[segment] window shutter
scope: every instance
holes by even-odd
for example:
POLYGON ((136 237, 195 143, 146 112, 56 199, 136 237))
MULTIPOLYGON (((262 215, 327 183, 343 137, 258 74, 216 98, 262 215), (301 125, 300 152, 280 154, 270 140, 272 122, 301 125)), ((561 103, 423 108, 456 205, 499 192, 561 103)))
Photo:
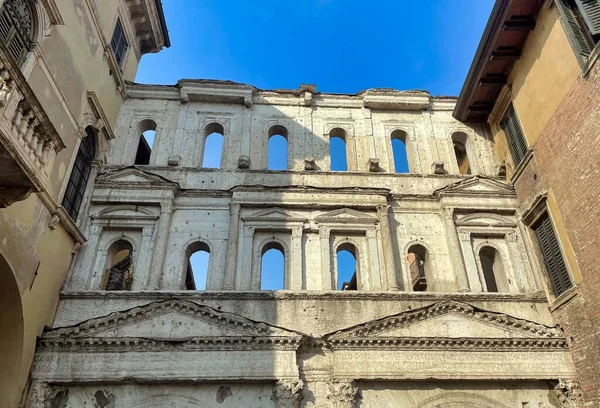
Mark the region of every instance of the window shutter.
POLYGON ((586 61, 591 51, 575 15, 573 11, 567 3, 567 0, 556 0, 559 12, 562 18, 564 27, 568 34, 567 36, 576 55, 584 62, 586 61))
POLYGON ((500 125, 505 132, 508 140, 510 150, 513 157, 514 165, 518 166, 528 150, 527 144, 518 118, 514 109, 514 106, 511 104, 508 109, 506 114, 500 125))
POLYGON ((578 6, 582 16, 589 29, 591 34, 594 35, 600 34, 600 0, 575 0, 578 6))
POLYGON ((534 228, 540 247, 547 270, 552 288, 555 295, 558 296, 573 286, 561 252, 560 247, 553 228, 549 215, 546 213, 534 228))

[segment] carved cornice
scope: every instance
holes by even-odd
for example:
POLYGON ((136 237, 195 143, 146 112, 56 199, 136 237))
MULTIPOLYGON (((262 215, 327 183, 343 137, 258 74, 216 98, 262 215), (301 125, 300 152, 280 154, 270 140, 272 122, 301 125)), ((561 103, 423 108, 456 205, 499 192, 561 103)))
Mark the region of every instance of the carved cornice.
POLYGON ((101 104, 96 93, 92 91, 88 91, 87 96, 88 102, 96 118, 99 119, 102 125, 101 127, 95 126, 100 130, 105 131, 107 138, 111 140, 115 138, 114 132, 109 121, 104 112, 101 104))
POLYGON ((283 350, 292 351, 297 350, 301 343, 301 337, 269 336, 237 336, 233 337, 195 337, 187 339, 158 339, 135 337, 84 337, 80 338, 68 337, 45 337, 39 340, 40 351, 48 351, 67 352, 71 351, 82 352, 152 352, 193 351, 246 350, 283 350))
POLYGON ((44 7, 47 13, 51 23, 54 25, 64 25, 64 21, 55 0, 40 0, 44 7))
POLYGON ((519 351, 537 349, 541 351, 565 351, 569 347, 565 338, 551 338, 547 339, 533 338, 513 338, 509 339, 497 338, 475 338, 471 339, 463 338, 428 337, 407 338, 389 337, 366 337, 364 338, 332 339, 326 341, 333 350, 349 350, 353 349, 360 350, 371 348, 390 350, 447 350, 470 351, 519 351))

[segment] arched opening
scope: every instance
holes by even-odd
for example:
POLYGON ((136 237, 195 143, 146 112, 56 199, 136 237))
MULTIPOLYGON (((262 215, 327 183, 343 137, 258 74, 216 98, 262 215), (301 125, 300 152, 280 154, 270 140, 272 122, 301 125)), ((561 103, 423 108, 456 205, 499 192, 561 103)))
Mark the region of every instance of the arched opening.
POLYGON ((218 123, 211 123, 205 127, 205 133, 202 167, 205 168, 221 168, 221 162, 223 149, 224 133, 224 129, 222 125, 218 123))
POLYGON ((13 271, 3 256, 0 254, 0 311, 0 363, 2 370, 0 370, 0 394, 2 401, 10 406, 16 406, 18 395, 19 378, 21 367, 21 359, 23 351, 23 332, 24 328, 21 296, 13 271))
POLYGON ((210 248, 205 242, 196 242, 189 246, 186 252, 186 267, 185 290, 206 290, 208 275, 210 256, 210 248))
POLYGON ((138 128, 138 133, 140 136, 138 146, 134 163, 136 165, 148 165, 150 162, 151 153, 154 142, 157 124, 151 120, 144 120, 139 123, 138 128))
POLYGON ((267 170, 288 170, 288 132, 286 128, 282 126, 276 125, 269 129, 268 139, 267 166, 267 170))
POLYGON ((394 163, 395 173, 409 173, 409 169, 407 149, 406 142, 406 133, 403 131, 398 129, 393 131, 391 135, 391 141, 394 163))
POLYGON ((130 242, 125 240, 120 240, 113 243, 108 250, 107 257, 106 270, 102 286, 105 290, 109 291, 126 290, 131 290, 133 279, 133 248, 130 242))
POLYGON ((261 255, 261 275, 260 286, 261 290, 281 290, 285 289, 285 252, 283 246, 277 242, 271 242, 263 247, 261 255))
POLYGON ((417 244, 411 246, 408 250, 408 260, 411 279, 413 291, 427 291, 428 285, 427 275, 429 274, 430 263, 429 256, 427 249, 421 245, 417 244))
POLYGON ((78 151, 68 182, 62 202, 62 205, 71 217, 73 221, 76 221, 80 210, 91 170, 92 161, 95 159, 97 138, 95 130, 89 125, 85 130, 86 136, 81 142, 78 151))
POLYGON ((494 248, 490 246, 485 246, 480 249, 479 254, 482 270, 484 280, 487 292, 498 292, 507 291, 505 273, 501 257, 498 251, 494 248))
POLYGON ((329 136, 330 157, 331 165, 330 167, 331 171, 347 171, 348 167, 347 162, 346 133, 344 129, 339 128, 335 128, 330 131, 329 136))
POLYGON ((26 58, 28 52, 32 47, 34 41, 37 28, 37 23, 32 3, 28 0, 5 0, 0 11, 0 39, 5 45, 13 59, 18 65, 22 65, 26 58))
POLYGON ((466 145, 468 140, 468 136, 461 132, 453 133, 452 137, 453 147, 460 175, 461 174, 471 174, 471 170, 470 163, 467 152, 466 145))
POLYGON ((344 243, 338 247, 336 252, 337 282, 337 289, 345 291, 358 289, 357 278, 357 251, 355 246, 350 243, 344 243))

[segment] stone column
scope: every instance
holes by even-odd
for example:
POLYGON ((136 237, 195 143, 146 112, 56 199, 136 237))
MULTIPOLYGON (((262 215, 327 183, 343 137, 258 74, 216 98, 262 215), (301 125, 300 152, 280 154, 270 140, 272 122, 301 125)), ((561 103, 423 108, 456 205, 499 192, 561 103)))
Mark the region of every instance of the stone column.
POLYGON ((368 289, 373 290, 381 290, 385 288, 383 277, 381 275, 381 263, 379 255, 380 252, 377 241, 377 230, 373 229, 366 230, 367 249, 369 254, 369 263, 370 271, 368 280, 370 284, 368 289))
POLYGON ((239 231, 240 213, 241 205, 236 203, 230 203, 230 215, 227 252, 225 267, 225 277, 224 275, 222 290, 234 290, 236 266, 237 265, 238 249, 239 231))
POLYGON ((390 227, 389 222, 389 205, 379 205, 377 208, 377 214, 379 221, 383 246, 384 258, 382 262, 385 266, 385 270, 386 272, 384 281, 388 290, 399 290, 397 275, 394 258, 394 249, 392 244, 390 227))
POLYGON ((466 292, 470 291, 470 288, 468 276, 468 271, 465 265, 461 249, 461 244, 459 240, 456 226, 454 220, 454 208, 443 208, 442 210, 448 246, 448 252, 451 259, 452 270, 453 270, 459 292, 466 292))
POLYGON ((322 290, 332 290, 332 273, 330 263, 331 258, 330 237, 330 230, 323 228, 319 230, 320 241, 321 247, 321 262, 322 284, 322 290))
POLYGON ((134 265, 133 278, 133 290, 144 290, 155 285, 148 284, 152 280, 156 279, 156 287, 162 289, 177 290, 181 288, 177 285, 173 287, 172 276, 167 277, 162 274, 156 276, 150 275, 151 264, 150 266, 152 250, 152 240, 154 233, 154 226, 147 226, 142 229, 142 237, 139 250, 135 256, 136 260, 134 265))
POLYGON ((158 222, 156 240, 154 247, 154 253, 152 257, 152 266, 147 284, 146 290, 157 290, 163 271, 163 267, 169 234, 171 219, 173 210, 173 206, 171 202, 164 202, 161 206, 160 216, 158 222))
POLYGON ((289 276, 290 282, 285 289, 298 290, 302 290, 302 285, 303 279, 302 272, 302 249, 303 227, 299 226, 300 227, 294 227, 291 232, 291 241, 290 278, 289 276))
POLYGON ((332 403, 332 408, 354 408, 357 401, 358 392, 358 388, 356 384, 352 381, 345 381, 343 382, 334 382, 329 384, 329 392, 327 397, 332 403))
POLYGON ((276 408, 299 408, 302 397, 303 381, 280 380, 276 382, 270 399, 274 402, 276 408))
POLYGON ((100 288, 92 288, 92 282, 95 271, 94 269, 98 250, 98 243, 102 231, 102 227, 98 225, 91 225, 88 229, 89 234, 87 242, 82 247, 79 253, 78 262, 75 262, 69 281, 68 288, 71 290, 97 290, 100 288))
POLYGON ((463 258, 465 265, 466 270, 467 282, 471 291, 476 292, 481 292, 483 289, 479 276, 478 268, 476 259, 472 248, 471 239, 470 233, 466 232, 459 233, 459 244, 462 250, 463 258))
POLYGON ((238 270, 240 282, 240 288, 244 290, 260 290, 261 272, 258 264, 260 264, 260 257, 256 257, 253 251, 253 244, 255 231, 255 227, 244 226, 243 243, 243 247, 241 253, 241 257, 238 258, 240 267, 238 270), (243 265, 247 265, 247 269, 241 269, 243 265))

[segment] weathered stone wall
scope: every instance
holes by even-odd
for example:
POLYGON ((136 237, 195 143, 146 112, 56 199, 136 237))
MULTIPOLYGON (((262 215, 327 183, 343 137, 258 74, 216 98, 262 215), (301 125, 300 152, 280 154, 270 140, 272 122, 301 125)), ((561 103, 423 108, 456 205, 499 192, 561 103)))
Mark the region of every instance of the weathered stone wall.
POLYGON ((496 176, 497 162, 486 128, 459 123, 450 116, 453 101, 430 98, 426 93, 374 90, 351 96, 299 91, 267 92, 243 85, 210 81, 182 81, 175 87, 134 85, 117 123, 117 136, 109 157, 110 165, 96 179, 85 227, 90 237, 75 259, 53 326, 41 339, 32 376, 31 405, 112 403, 128 406, 210 406, 343 407, 559 406, 565 398, 577 401, 572 362, 567 343, 548 310, 530 240, 517 218, 518 203, 514 190, 496 176), (133 278, 132 291, 102 291, 112 246, 122 239, 132 248, 133 278), (282 246, 285 254, 284 291, 261 291, 260 257, 262 248, 273 241, 282 246), (206 291, 183 291, 189 248, 201 242, 211 250, 206 291), (337 291, 336 248, 350 242, 357 248, 357 291, 337 291), (266 171, 267 136, 272 125, 287 127, 289 171, 266 171), (221 170, 200 168, 206 124, 223 125, 225 140, 221 170), (329 172, 328 135, 332 128, 346 129, 349 172, 329 172), (395 128, 406 131, 411 174, 393 173, 390 135, 395 128), (407 254, 413 244, 425 246, 427 292, 414 292, 407 254), (481 247, 495 248, 503 267, 495 271, 501 293, 488 292, 479 255, 481 247), (156 122, 156 137, 149 165, 132 166, 143 123, 156 122), (451 140, 453 131, 465 132, 474 175, 459 175, 451 140))

